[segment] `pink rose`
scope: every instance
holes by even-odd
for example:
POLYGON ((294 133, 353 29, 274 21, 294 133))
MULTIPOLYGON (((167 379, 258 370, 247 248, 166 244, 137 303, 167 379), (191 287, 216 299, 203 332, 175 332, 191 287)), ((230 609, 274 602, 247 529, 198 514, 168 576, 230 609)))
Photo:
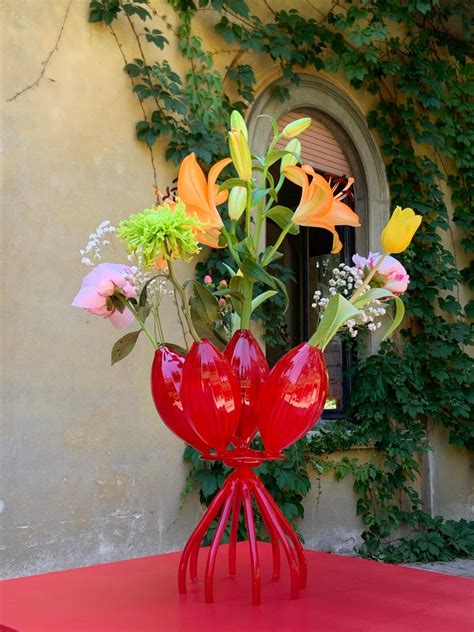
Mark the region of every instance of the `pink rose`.
MULTIPOLYGON (((390 291, 397 296, 403 294, 407 289, 409 282, 409 276, 406 270, 400 262, 391 256, 387 256, 384 260, 370 284, 373 287, 382 287, 390 291)), ((353 256, 353 262, 357 268, 363 270, 367 268, 369 272, 376 264, 382 255, 379 253, 374 253, 370 252, 367 259, 357 254, 353 256)))
POLYGON ((213 282, 213 280, 211 276, 209 275, 205 275, 203 280, 205 284, 212 284, 213 282))
POLYGON ((119 264, 103 263, 93 269, 83 280, 81 289, 72 302, 72 306, 80 308, 90 313, 110 319, 115 328, 123 328, 127 326, 133 321, 134 317, 130 310, 126 307, 121 313, 117 307, 113 297, 120 297, 131 298, 136 296, 136 291, 127 278, 132 274, 132 270, 127 266, 119 264))

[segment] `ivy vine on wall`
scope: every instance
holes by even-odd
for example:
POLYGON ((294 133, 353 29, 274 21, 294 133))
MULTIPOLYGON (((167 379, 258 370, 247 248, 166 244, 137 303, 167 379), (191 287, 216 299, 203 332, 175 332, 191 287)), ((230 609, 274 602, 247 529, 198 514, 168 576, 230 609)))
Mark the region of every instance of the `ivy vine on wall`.
MULTIPOLYGON (((352 475, 358 499, 357 512, 364 524, 362 554, 390 561, 449 559, 474 552, 474 524, 442 520, 426 513, 414 485, 423 455, 429 448, 429 421, 447 427, 451 444, 473 450, 471 361, 465 351, 473 335, 467 319, 474 315, 474 301, 462 304, 463 287, 474 287, 474 265, 463 265, 473 247, 472 193, 474 182, 474 69, 466 12, 461 1, 442 3, 437 0, 335 0, 329 11, 321 11, 316 0, 302 2, 303 15, 295 9, 274 11, 270 2, 252 3, 242 0, 167 0, 175 19, 160 14, 149 0, 92 0, 89 20, 106 25, 124 56, 115 23, 118 19, 126 23, 136 44, 136 57, 123 60, 143 115, 136 125, 137 138, 148 146, 156 182, 153 147, 158 140, 165 142, 165 156, 175 164, 193 150, 205 167, 226 154, 226 124, 231 110, 245 111, 254 101, 255 77, 252 66, 240 62, 245 53, 270 58, 288 80, 298 84, 300 71, 343 72, 353 88, 374 95, 377 104, 368 116, 368 124, 376 132, 385 160, 392 197, 400 206, 411 206, 424 216, 422 227, 404 258, 411 275, 410 298, 406 306, 410 321, 400 344, 384 343, 378 353, 361 363, 356 372, 349 418, 300 442, 289 455, 288 461, 268 468, 265 480, 291 520, 303 516, 302 502, 310 487, 306 467, 313 466, 320 471, 332 470, 338 480, 352 475), (193 31, 193 20, 201 10, 212 16, 214 32, 222 38, 222 50, 206 50, 205 42, 193 31), (373 445, 376 456, 367 463, 354 458, 332 459, 330 455, 355 445, 373 445), (172 37, 188 67, 182 74, 175 71, 167 60, 166 47, 172 37), (417 535, 392 542, 394 535, 402 525, 409 525, 417 535), (223 72, 215 68, 215 55, 227 53, 232 61, 223 72), (449 197, 454 211, 451 217, 445 200, 449 197)), ((191 478, 201 483, 201 500, 208 505, 224 472, 221 465, 204 465, 187 449, 186 458, 192 461, 191 478)), ((284 102, 289 90, 276 85, 275 96, 284 102)), ((272 319, 282 311, 268 300, 272 319)), ((208 264, 219 269, 218 258, 208 264)))

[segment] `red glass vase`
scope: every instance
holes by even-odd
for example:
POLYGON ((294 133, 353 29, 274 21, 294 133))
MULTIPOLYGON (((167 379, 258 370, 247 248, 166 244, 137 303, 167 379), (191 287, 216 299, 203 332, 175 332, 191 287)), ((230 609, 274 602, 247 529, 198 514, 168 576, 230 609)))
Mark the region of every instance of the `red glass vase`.
POLYGON ((156 351, 152 369, 151 382, 153 398, 158 412, 167 426, 180 437, 202 453, 201 459, 221 461, 232 470, 191 535, 182 553, 178 575, 179 592, 185 594, 188 569, 191 581, 197 581, 198 557, 201 544, 212 523, 217 520, 205 567, 204 580, 205 602, 212 603, 214 596, 214 569, 221 540, 229 522, 229 575, 236 575, 236 544, 239 520, 242 510, 248 535, 252 580, 252 602, 258 605, 262 596, 255 513, 257 509, 271 543, 273 558, 272 579, 279 579, 281 551, 285 556, 290 569, 290 596, 295 599, 306 584, 306 565, 302 546, 292 527, 253 470, 265 461, 284 458, 280 451, 302 437, 320 417, 327 396, 328 378, 325 363, 321 351, 304 342, 285 355, 270 371, 258 343, 248 330, 238 330, 223 353, 206 340, 193 344, 186 358, 164 347, 156 351), (248 446, 256 431, 260 431, 265 451, 253 450, 248 446))
POLYGON ((260 391, 269 373, 268 364, 259 344, 249 330, 241 329, 236 331, 226 347, 224 353, 240 382, 241 398, 241 409, 240 420, 235 434, 238 445, 247 445, 253 437, 257 431, 257 421, 255 413, 260 391))

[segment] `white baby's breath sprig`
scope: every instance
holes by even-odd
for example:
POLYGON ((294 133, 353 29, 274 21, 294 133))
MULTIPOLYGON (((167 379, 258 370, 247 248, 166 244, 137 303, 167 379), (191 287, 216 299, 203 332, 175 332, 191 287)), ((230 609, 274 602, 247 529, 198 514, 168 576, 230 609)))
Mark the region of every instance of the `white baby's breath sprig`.
POLYGON ((89 235, 89 239, 84 249, 79 250, 82 257, 80 262, 87 266, 95 266, 101 262, 104 252, 110 251, 111 242, 110 238, 116 231, 116 229, 109 220, 104 220, 99 225, 94 232, 89 235))

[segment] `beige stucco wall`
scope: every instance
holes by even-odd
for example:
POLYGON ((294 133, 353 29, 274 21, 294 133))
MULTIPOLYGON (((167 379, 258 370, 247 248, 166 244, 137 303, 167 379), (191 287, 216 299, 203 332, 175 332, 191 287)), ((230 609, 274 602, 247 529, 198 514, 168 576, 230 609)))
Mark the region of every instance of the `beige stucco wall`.
MULTIPOLYGON (((2 4, 2 136, 4 140, 2 262, 2 480, 0 490, 2 575, 13 576, 173 550, 181 547, 201 510, 195 493, 180 508, 180 495, 187 472, 182 460, 183 445, 157 419, 148 389, 148 374, 153 352, 143 338, 131 357, 110 369, 109 355, 112 342, 120 335, 108 324, 69 307, 85 272, 78 252, 102 218, 117 222, 125 214, 153 203, 153 177, 148 150, 134 139, 134 124, 141 114, 123 67, 123 60, 110 34, 101 26, 87 24, 88 0, 4 0, 2 4), (39 78, 39 84, 14 97, 39 78), (42 63, 52 53, 41 78, 42 63)), ((326 476, 319 487, 317 480, 306 502, 306 517, 302 530, 309 546, 344 550, 352 547, 360 530, 350 480, 339 485, 326 476)), ((435 499, 437 511, 451 511, 449 488, 443 483, 443 469, 455 462, 463 474, 455 514, 463 513, 463 492, 468 472, 464 455, 438 459, 440 486, 435 499)), ((163 161, 161 145, 155 147, 158 181, 164 186, 176 175, 173 167, 163 161)), ((276 76, 269 62, 257 66, 261 90, 276 76)), ((352 93, 341 77, 336 79, 341 88, 354 97, 360 110, 366 111, 371 103, 352 93)), ((170 338, 178 339, 171 303, 166 320, 170 338)), ((157 0, 153 5, 162 13, 172 13, 167 4, 157 0)), ((133 49, 123 33, 126 54, 133 57, 133 49)), ((218 59, 221 66, 230 63, 228 54, 218 59)), ((209 45, 223 46, 211 35, 209 45)), ((445 439, 439 438, 439 451, 444 450, 445 439)))

